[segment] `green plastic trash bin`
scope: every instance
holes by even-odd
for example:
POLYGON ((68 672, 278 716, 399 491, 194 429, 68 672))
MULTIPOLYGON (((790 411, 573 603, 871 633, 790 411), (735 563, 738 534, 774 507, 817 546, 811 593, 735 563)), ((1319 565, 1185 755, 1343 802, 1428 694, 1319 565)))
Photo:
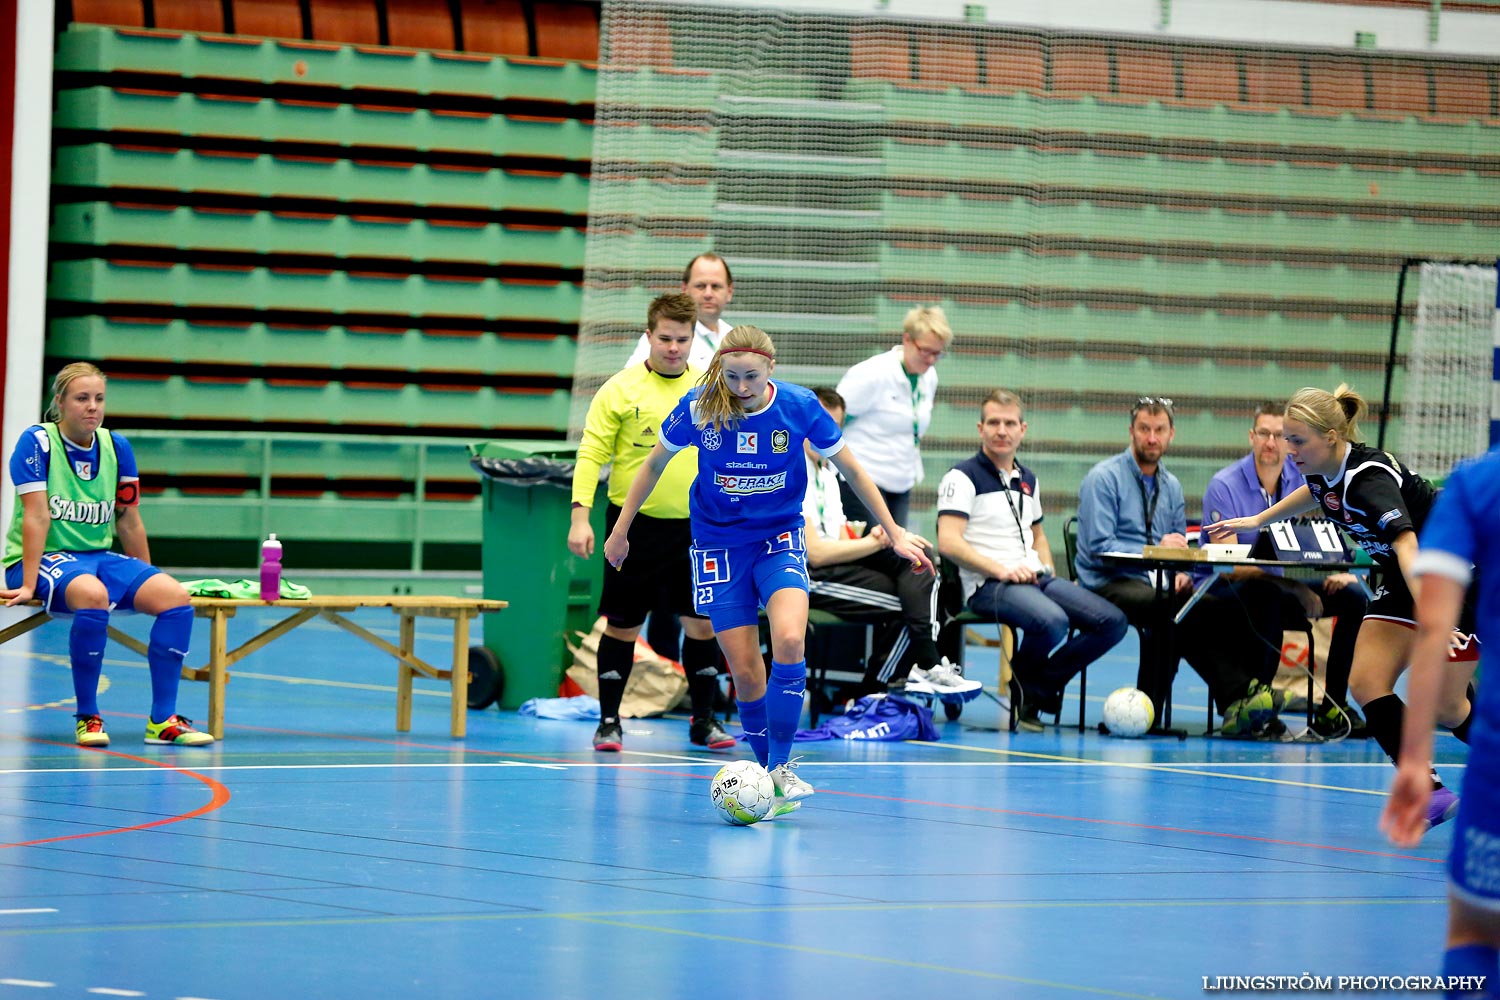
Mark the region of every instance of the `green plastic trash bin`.
MULTIPOLYGON (((574 631, 589 631, 596 617, 603 568, 604 514, 607 498, 601 486, 591 513, 597 542, 594 557, 585 561, 573 557, 566 545, 571 516, 571 482, 577 449, 556 441, 503 440, 470 445, 471 463, 483 481, 482 570, 484 597, 509 601, 507 610, 484 617, 484 648, 469 658, 477 686, 495 692, 503 709, 513 709, 532 697, 556 697, 565 669, 572 660, 564 638, 574 631), (490 670, 495 678, 481 676, 490 670)), ((483 694, 470 707, 483 707, 483 694)))

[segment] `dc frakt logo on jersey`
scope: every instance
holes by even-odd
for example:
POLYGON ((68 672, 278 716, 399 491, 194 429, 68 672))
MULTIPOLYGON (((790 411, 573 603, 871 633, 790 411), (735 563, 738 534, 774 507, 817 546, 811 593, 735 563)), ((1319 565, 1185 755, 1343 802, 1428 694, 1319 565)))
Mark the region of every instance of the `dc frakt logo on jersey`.
POLYGON ((1329 491, 1323 494, 1322 498, 1323 502, 1328 509, 1334 511, 1340 510, 1342 505, 1339 497, 1336 492, 1329 491))
POLYGON ((784 488, 787 474, 783 472, 774 475, 758 476, 739 476, 720 474, 715 474, 715 483, 724 494, 740 496, 775 492, 784 488))
POLYGON ((737 453, 744 454, 753 454, 758 452, 758 432, 752 431, 741 431, 737 433, 737 443, 736 447, 737 453))

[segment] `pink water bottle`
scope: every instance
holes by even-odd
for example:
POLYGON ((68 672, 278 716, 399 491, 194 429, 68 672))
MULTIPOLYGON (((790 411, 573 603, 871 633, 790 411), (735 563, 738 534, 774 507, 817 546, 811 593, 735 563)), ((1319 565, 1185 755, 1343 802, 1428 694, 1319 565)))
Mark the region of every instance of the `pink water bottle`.
POLYGON ((278 540, 275 533, 270 533, 269 538, 262 543, 262 559, 260 569, 260 599, 267 601, 279 600, 280 593, 282 545, 278 540))

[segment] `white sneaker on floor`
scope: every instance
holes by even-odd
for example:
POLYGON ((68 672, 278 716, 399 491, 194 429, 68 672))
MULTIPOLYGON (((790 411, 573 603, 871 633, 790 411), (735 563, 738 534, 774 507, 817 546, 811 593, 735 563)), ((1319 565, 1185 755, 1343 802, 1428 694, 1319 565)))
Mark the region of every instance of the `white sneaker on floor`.
POLYGON ((937 691, 927 677, 927 672, 918 667, 913 667, 905 681, 901 691, 906 694, 935 695, 937 691))
POLYGON ((783 797, 788 802, 798 802, 815 794, 815 788, 795 774, 796 761, 790 761, 771 770, 771 776, 779 797, 783 797))
POLYGON ((979 695, 983 685, 978 681, 964 678, 960 669, 945 658, 926 671, 919 667, 913 667, 908 682, 909 687, 913 677, 928 685, 940 698, 947 700, 960 699, 964 701, 971 700, 979 695))

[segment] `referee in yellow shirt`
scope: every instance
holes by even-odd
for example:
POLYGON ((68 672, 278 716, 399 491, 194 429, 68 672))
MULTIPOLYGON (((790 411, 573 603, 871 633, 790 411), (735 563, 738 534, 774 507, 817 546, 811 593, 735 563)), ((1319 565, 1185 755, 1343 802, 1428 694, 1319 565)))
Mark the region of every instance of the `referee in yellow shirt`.
MULTIPOLYGON (((691 743, 724 750, 737 743, 718 723, 712 710, 717 692, 718 649, 710 622, 693 611, 688 494, 698 467, 696 449, 686 448, 673 457, 656 488, 630 526, 631 555, 617 571, 606 568, 598 611, 607 619, 597 656, 601 721, 592 740, 596 751, 621 751, 620 705, 633 662, 634 643, 651 608, 674 606, 683 625, 682 662, 687 675, 692 706, 691 743)), ((697 314, 695 301, 683 293, 656 297, 647 310, 648 357, 611 377, 591 401, 575 467, 568 549, 581 559, 593 556, 595 538, 589 518, 601 467, 611 462, 605 532, 613 531, 623 501, 637 473, 655 446, 660 425, 703 373, 688 364, 697 314)))

